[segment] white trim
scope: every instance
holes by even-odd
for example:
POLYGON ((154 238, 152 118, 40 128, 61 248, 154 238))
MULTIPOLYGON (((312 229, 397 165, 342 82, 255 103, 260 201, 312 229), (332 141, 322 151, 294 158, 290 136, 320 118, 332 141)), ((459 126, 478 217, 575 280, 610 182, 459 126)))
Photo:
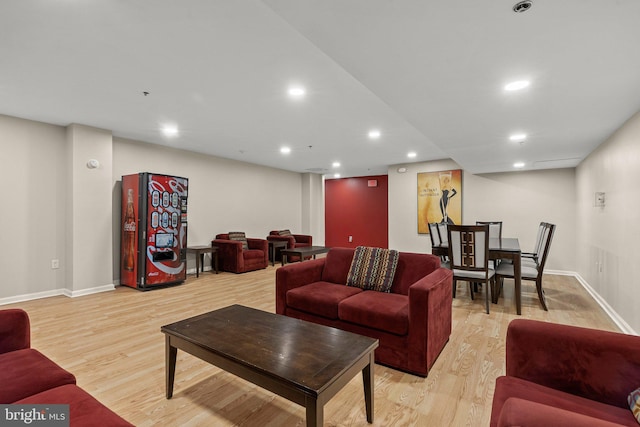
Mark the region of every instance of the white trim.
POLYGON ((611 307, 606 300, 599 295, 588 283, 585 279, 575 272, 552 270, 545 270, 545 274, 564 275, 575 277, 582 286, 601 307, 610 318, 623 333, 634 335, 640 335, 611 307))
POLYGON ((103 292, 115 290, 115 286, 112 284, 75 291, 71 291, 67 288, 20 295, 4 298, 0 298, 0 306, 4 305, 45 298, 62 295, 73 298, 86 295, 103 292))
POLYGON ((46 291, 28 294, 19 295, 3 298, 0 299, 0 305, 4 305, 45 298, 56 296, 63 295, 65 290, 61 289, 56 289, 54 290, 46 291))
POLYGON ((71 291, 67 289, 64 289, 64 295, 73 298, 87 295, 115 290, 114 284, 108 284, 110 285, 105 285, 92 288, 83 289, 75 291, 71 291))

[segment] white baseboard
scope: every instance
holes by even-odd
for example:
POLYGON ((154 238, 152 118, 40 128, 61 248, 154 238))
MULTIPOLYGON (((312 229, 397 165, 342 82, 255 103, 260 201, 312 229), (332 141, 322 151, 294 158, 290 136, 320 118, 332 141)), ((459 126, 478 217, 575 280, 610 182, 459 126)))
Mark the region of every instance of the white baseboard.
POLYGON ((53 290, 27 294, 19 295, 8 297, 0 298, 0 305, 4 305, 22 302, 32 300, 51 297, 55 296, 64 295, 65 289, 57 289, 53 290))
POLYGON ((585 279, 575 272, 552 270, 545 270, 545 274, 564 275, 575 277, 582 286, 601 307, 610 318, 618 327, 623 333, 633 335, 639 335, 615 310, 608 304, 606 300, 599 295, 588 283, 585 279))
POLYGON ((76 291, 71 291, 67 289, 63 290, 65 296, 73 298, 87 295, 115 290, 115 284, 108 284, 110 285, 105 285, 92 288, 78 290, 76 291))
POLYGON ((12 304, 26 301, 39 299, 62 295, 73 298, 86 295, 103 292, 115 290, 115 286, 112 284, 97 287, 73 291, 65 288, 28 294, 19 295, 5 298, 0 298, 0 306, 3 305, 12 304))

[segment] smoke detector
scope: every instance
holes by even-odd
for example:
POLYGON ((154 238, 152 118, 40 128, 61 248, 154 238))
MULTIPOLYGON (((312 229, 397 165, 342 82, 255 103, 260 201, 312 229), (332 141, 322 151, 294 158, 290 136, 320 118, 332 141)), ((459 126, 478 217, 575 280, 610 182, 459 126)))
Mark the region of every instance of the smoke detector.
POLYGON ((521 13, 526 11, 530 9, 532 6, 533 2, 529 0, 525 0, 517 3, 513 6, 513 11, 517 13, 521 13))

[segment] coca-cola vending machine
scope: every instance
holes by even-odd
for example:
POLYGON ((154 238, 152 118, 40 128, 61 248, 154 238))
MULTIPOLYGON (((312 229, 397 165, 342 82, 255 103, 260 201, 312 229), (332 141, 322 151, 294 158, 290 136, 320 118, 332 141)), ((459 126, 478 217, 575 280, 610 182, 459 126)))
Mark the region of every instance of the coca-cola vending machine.
POLYGON ((188 178, 149 173, 148 172, 122 176, 121 257, 120 284, 140 289, 148 289, 155 286, 173 284, 183 282, 186 278, 187 212, 188 178))

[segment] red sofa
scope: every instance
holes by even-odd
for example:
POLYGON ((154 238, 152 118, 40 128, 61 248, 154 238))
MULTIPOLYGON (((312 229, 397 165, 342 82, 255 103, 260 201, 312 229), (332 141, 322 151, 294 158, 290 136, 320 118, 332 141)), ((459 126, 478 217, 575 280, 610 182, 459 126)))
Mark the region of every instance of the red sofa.
POLYGON ((249 250, 243 250, 241 241, 235 240, 229 240, 229 233, 215 235, 217 236, 212 242, 212 246, 218 247, 218 254, 219 268, 223 271, 238 273, 242 273, 255 270, 263 269, 268 266, 268 243, 266 239, 250 238, 246 238, 249 250))
POLYGON ((422 376, 427 376, 428 372, 448 340, 451 332, 452 318, 452 272, 440 267, 440 259, 433 255, 400 252, 390 293, 371 291, 345 285, 355 250, 348 248, 332 248, 324 258, 287 265, 276 270, 276 313, 338 328, 378 339, 379 345, 375 352, 376 362, 422 376))
MULTIPOLYGON (((285 235, 280 235, 281 231, 277 230, 272 230, 267 237, 267 241, 283 241, 287 242, 287 248, 289 249, 312 246, 312 236, 310 235, 297 234, 285 235)), ((275 255, 274 261, 280 261, 282 257, 278 248, 275 255)), ((299 257, 294 255, 287 258, 291 262, 299 261, 299 257)))
POLYGON ((509 323, 506 340, 506 375, 497 378, 490 426, 611 426, 616 425, 639 426, 627 404, 627 395, 640 387, 640 337, 610 332, 522 319, 509 323))
POLYGON ((69 404, 70 425, 75 427, 90 426, 109 426, 115 427, 132 425, 107 408, 81 388, 77 386, 75 377, 42 354, 30 346, 30 322, 27 313, 20 309, 0 310, 0 385, 0 404, 69 404))

